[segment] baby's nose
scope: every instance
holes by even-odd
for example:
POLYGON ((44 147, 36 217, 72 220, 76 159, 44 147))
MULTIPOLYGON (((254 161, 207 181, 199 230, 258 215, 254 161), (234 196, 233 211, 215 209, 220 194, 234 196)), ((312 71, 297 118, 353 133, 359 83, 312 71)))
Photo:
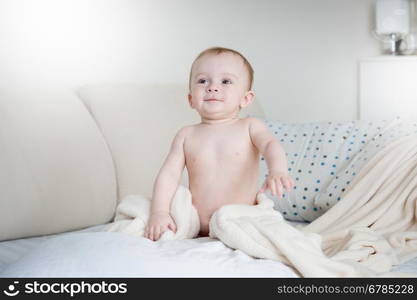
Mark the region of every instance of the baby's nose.
POLYGON ((218 92, 218 89, 216 88, 208 88, 208 91, 211 92, 218 92))

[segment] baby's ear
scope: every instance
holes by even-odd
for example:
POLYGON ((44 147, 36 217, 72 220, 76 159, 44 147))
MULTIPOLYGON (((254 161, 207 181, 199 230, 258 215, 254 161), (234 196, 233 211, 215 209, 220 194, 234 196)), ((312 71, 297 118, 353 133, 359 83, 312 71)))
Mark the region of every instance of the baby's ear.
POLYGON ((245 95, 243 99, 242 99, 240 104, 240 108, 243 108, 251 104, 254 99, 255 95, 256 94, 252 91, 247 91, 245 95))
POLYGON ((193 108, 192 101, 192 96, 189 92, 188 97, 188 101, 191 108, 193 108))

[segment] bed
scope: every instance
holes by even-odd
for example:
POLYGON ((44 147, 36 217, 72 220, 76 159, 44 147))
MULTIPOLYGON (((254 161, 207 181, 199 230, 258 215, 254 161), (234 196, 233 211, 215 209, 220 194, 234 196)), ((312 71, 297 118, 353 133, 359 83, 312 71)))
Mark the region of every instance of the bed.
MULTIPOLYGON (((129 84, 123 85, 86 86, 74 93, 50 92, 41 94, 2 92, 2 104, 7 110, 2 116, 8 130, 16 134, 6 134, 4 130, 0 136, 6 146, 3 150, 3 171, 0 178, 3 185, 1 210, 0 277, 302 277, 299 271, 290 264, 271 259, 253 257, 216 239, 207 237, 181 240, 168 240, 155 242, 121 232, 107 232, 114 219, 116 208, 128 195, 142 195, 149 198, 153 182, 176 128, 196 120, 192 112, 180 107, 186 104, 177 101, 184 92, 180 87, 146 87, 129 84), (149 141, 149 129, 159 134, 149 141), (18 153, 25 158, 24 162, 13 154, 18 153), (172 96, 161 104, 167 93, 172 96), (29 104, 33 109, 23 108, 29 104), (40 116, 43 123, 39 125, 40 116)), ((396 119, 375 122, 361 121, 292 124, 266 119, 258 103, 241 114, 261 118, 287 151, 289 170, 296 183, 296 189, 280 201, 269 195, 275 204, 274 209, 280 213, 291 226, 302 228, 322 216, 343 199, 355 177, 380 150, 400 138, 417 134, 417 124, 396 119)), ((391 271, 417 275, 416 248, 405 262, 394 266, 391 271)), ((260 157, 260 185, 267 172, 265 161, 260 157)), ((188 184, 185 173, 182 184, 188 184)))
POLYGON ((0 243, 1 270, 0 277, 299 277, 291 268, 273 260, 255 259, 238 250, 232 250, 219 241, 208 237, 177 241, 165 241, 153 242, 147 239, 135 237, 122 233, 100 232, 100 226, 72 233, 64 233, 47 237, 30 238, 0 243))
MULTIPOLYGON (((77 231, 46 236, 5 241, 0 243, 0 277, 4 278, 35 277, 47 278, 64 277, 108 277, 185 278, 189 277, 204 278, 210 277, 221 278, 233 277, 264 278, 297 278, 301 276, 294 269, 281 262, 267 259, 256 259, 239 250, 234 250, 224 245, 221 241, 207 237, 187 240, 154 242, 122 233, 111 233, 102 231, 106 225, 100 225, 77 231)), ((417 275, 417 257, 404 263, 393 267, 392 272, 403 272, 417 275)))

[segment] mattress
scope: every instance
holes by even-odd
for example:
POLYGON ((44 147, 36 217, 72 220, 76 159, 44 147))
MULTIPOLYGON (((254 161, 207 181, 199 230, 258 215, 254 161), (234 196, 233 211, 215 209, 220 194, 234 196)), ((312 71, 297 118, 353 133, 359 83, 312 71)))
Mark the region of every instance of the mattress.
MULTIPOLYGON (((163 241, 154 242, 144 238, 134 237, 123 233, 107 232, 103 231, 106 225, 100 225, 81 230, 53 235, 0 242, 0 277, 148 277, 277 277, 298 277, 297 273, 291 268, 280 262, 264 259, 257 259, 249 256, 239 250, 230 249, 220 241, 206 237, 189 240, 163 241)), ((403 272, 417 274, 417 257, 393 268, 392 272, 403 272)))
POLYGON ((229 248, 218 240, 206 237, 184 240, 162 241, 154 242, 144 238, 130 236, 124 233, 110 232, 103 231, 103 225, 83 230, 55 235, 0 242, 0 277, 10 277, 14 278, 23 277, 275 277, 298 277, 294 270, 280 262, 269 260, 252 258, 241 251, 229 248))
POLYGON ((18 239, 0 242, 0 273, 7 266, 15 262, 35 248, 41 244, 49 239, 65 235, 76 232, 98 232, 102 230, 106 225, 98 225, 79 230, 62 233, 29 238, 18 239))

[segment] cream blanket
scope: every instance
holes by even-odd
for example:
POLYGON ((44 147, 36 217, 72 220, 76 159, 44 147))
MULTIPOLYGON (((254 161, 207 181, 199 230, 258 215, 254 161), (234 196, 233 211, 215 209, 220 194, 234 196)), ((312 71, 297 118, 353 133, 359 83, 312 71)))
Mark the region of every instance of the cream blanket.
MULTIPOLYGON (((318 219, 304 227, 297 228, 288 223, 279 212, 273 209, 273 202, 263 194, 258 194, 258 204, 253 206, 243 205, 226 205, 215 212, 210 221, 210 237, 218 239, 231 248, 238 249, 254 257, 278 260, 293 267, 302 277, 358 277, 399 276, 404 275, 388 273, 393 265, 401 263, 417 256, 417 136, 399 138, 387 146, 374 156, 355 178, 342 200, 318 219)), ((179 186, 171 204, 171 213, 177 225, 177 232, 167 231, 162 235, 161 240, 195 238, 199 231, 199 222, 198 215, 192 204, 192 196, 187 188, 179 186)), ((125 232, 133 235, 142 236, 149 216, 150 200, 140 196, 127 196, 117 207, 116 218, 108 230, 125 232)))

